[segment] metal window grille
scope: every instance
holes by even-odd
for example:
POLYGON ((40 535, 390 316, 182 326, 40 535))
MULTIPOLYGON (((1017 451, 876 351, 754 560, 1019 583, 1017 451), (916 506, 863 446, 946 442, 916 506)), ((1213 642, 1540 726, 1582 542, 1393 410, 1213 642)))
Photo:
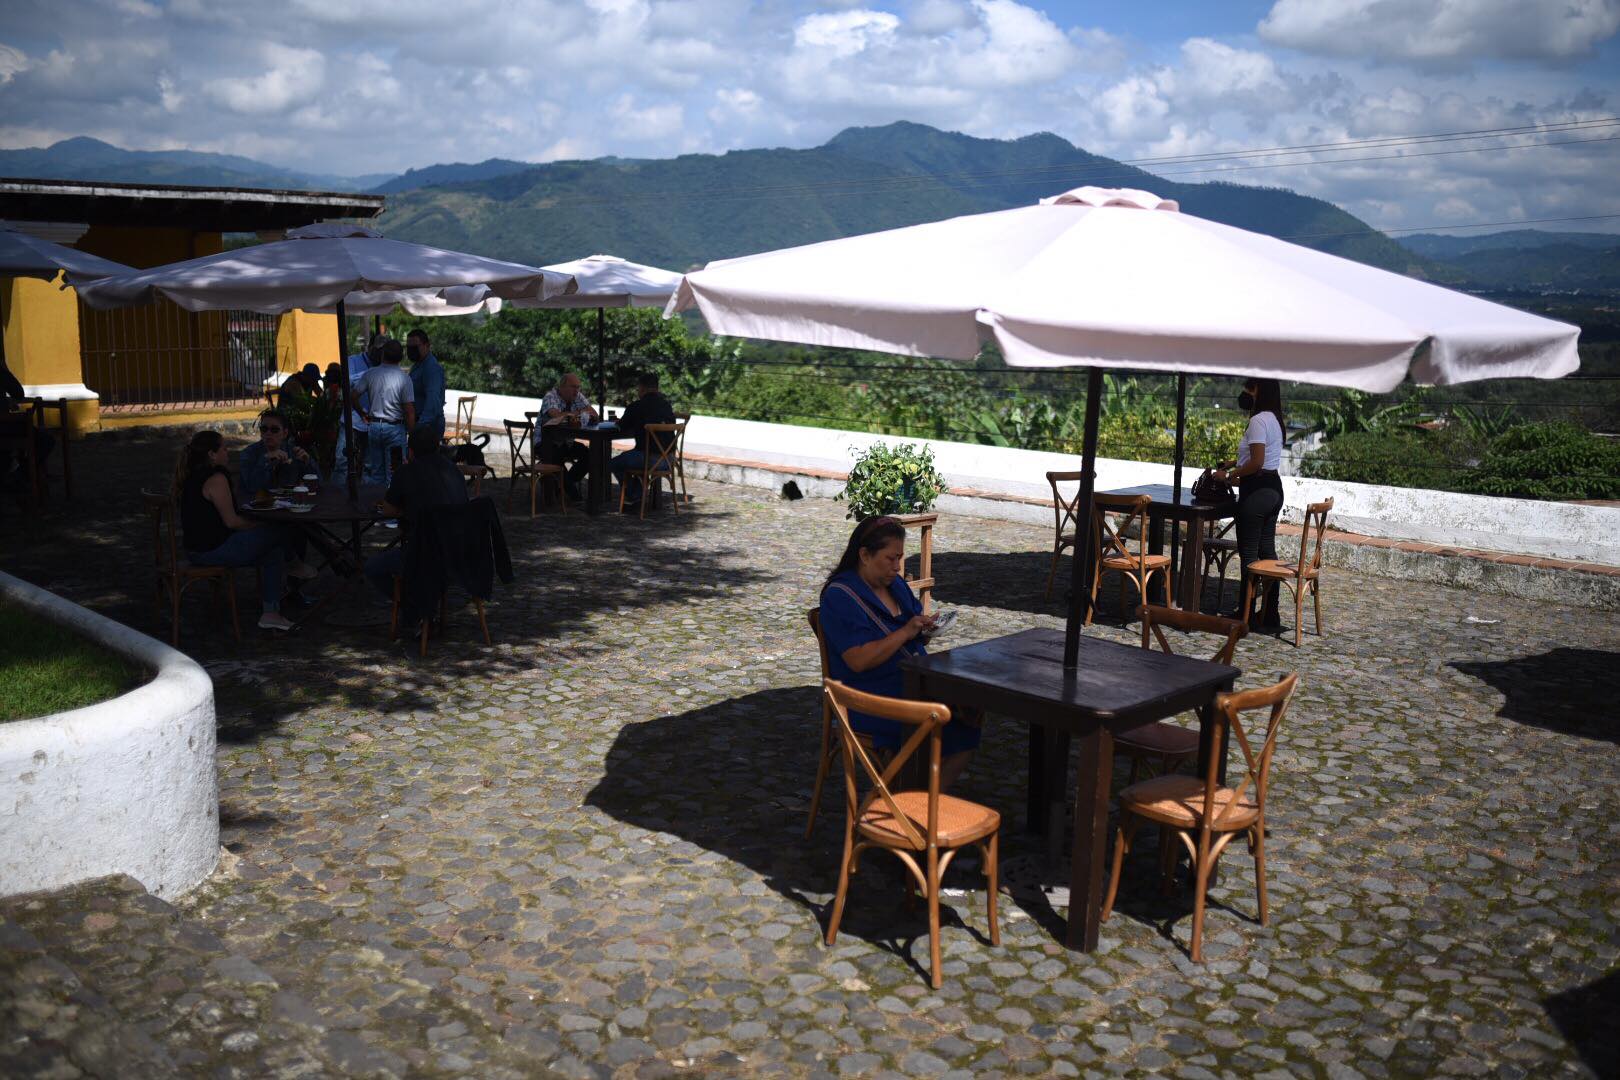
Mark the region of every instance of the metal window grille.
POLYGON ((102 410, 134 411, 257 405, 265 400, 265 381, 275 373, 278 316, 246 311, 189 312, 163 299, 149 306, 99 311, 80 305, 81 351, 86 384, 99 394, 102 410))

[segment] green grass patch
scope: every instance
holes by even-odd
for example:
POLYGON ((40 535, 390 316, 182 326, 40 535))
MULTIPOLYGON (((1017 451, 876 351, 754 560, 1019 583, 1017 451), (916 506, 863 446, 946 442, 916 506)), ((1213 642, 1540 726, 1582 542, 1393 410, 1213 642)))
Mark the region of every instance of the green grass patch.
POLYGON ((0 603, 0 722, 27 719, 94 704, 119 695, 146 681, 146 671, 71 631, 15 605, 0 603))

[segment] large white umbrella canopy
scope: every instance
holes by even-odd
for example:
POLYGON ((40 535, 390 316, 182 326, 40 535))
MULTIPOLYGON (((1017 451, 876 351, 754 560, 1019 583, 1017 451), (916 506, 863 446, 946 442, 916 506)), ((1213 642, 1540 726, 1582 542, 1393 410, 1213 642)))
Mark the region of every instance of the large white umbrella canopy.
POLYGON ((80 286, 79 297, 93 308, 111 308, 149 303, 161 296, 190 311, 241 309, 277 314, 295 309, 333 310, 353 293, 373 293, 483 285, 494 296, 512 300, 520 297, 547 298, 573 291, 577 287, 571 278, 536 267, 389 239, 362 225, 318 224, 290 231, 286 239, 157 267, 80 286))
POLYGON ((1576 369, 1578 328, 1277 239, 1181 213, 1175 203, 1141 191, 1080 188, 1033 206, 958 218, 712 263, 685 278, 665 314, 695 305, 715 333, 968 360, 992 339, 1009 365, 1025 367, 1083 366, 1261 377, 1389 392, 1407 377, 1434 385, 1497 377, 1559 377, 1576 369))
MULTIPOLYGON (((345 299, 345 314, 365 317, 390 314, 397 305, 410 315, 434 317, 468 315, 482 312, 492 314, 501 311, 503 300, 490 294, 488 287, 479 286, 457 286, 441 289, 395 290, 369 292, 352 292, 345 299)), ((330 314, 335 309, 319 312, 330 314)))
POLYGON ((607 254, 596 254, 581 259, 544 266, 545 270, 574 277, 579 284, 576 292, 540 301, 525 298, 514 301, 514 307, 569 308, 663 307, 681 283, 682 275, 677 272, 633 262, 607 254))
POLYGON ((63 245, 44 240, 19 230, 9 223, 0 222, 0 277, 30 277, 51 280, 65 270, 77 280, 85 281, 137 272, 134 268, 63 245))

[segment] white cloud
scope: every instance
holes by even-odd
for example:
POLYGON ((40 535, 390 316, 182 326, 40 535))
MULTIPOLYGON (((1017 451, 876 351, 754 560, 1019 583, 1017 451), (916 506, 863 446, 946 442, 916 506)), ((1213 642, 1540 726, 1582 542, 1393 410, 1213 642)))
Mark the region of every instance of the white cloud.
POLYGON ((324 54, 313 49, 291 47, 271 42, 263 45, 262 58, 269 68, 254 76, 220 78, 208 83, 208 93, 221 105, 241 114, 258 115, 279 113, 312 100, 321 92, 326 66, 324 54))
POLYGON ((891 40, 900 23, 899 18, 890 13, 859 9, 850 11, 807 16, 796 25, 794 35, 795 45, 803 49, 825 51, 838 58, 850 57, 891 40))
POLYGON ((1271 43, 1324 55, 1431 64, 1455 64, 1485 58, 1563 62, 1590 56, 1596 45, 1620 31, 1620 0, 1286 0, 1278 0, 1259 26, 1260 37, 1271 43))
POLYGON ((8 83, 20 72, 24 71, 29 65, 28 57, 25 53, 18 49, 0 42, 0 84, 8 83))

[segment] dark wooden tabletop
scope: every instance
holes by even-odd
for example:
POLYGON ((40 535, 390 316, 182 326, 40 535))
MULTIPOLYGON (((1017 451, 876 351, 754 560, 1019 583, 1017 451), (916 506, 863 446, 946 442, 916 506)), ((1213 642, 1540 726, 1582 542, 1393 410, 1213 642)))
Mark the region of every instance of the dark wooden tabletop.
POLYGON ((1233 667, 1082 635, 1076 668, 1067 671, 1063 665, 1064 633, 1049 629, 1033 629, 902 662, 921 682, 926 693, 932 690, 949 700, 946 690, 971 691, 972 703, 1006 715, 1038 722, 1054 722, 1069 729, 1099 722, 1117 731, 1206 703, 1213 691, 1230 685, 1241 672, 1233 667))
MULTIPOLYGON (((328 483, 321 486, 316 494, 312 510, 299 512, 288 509, 260 509, 248 507, 239 510, 243 515, 260 521, 297 524, 304 523, 321 523, 326 524, 376 520, 386 516, 376 511, 376 504, 384 497, 385 487, 365 484, 359 487, 357 500, 349 500, 346 485, 341 483, 328 483)), ((297 499, 296 494, 279 498, 297 499)))
POLYGON ((1174 504, 1183 509, 1217 514, 1234 512, 1237 504, 1235 499, 1212 503, 1194 502, 1191 493, 1190 480, 1183 488, 1179 504, 1173 498, 1174 490, 1171 484, 1149 484, 1108 490, 1099 494, 1128 497, 1146 495, 1151 498, 1156 507, 1168 508, 1174 504))

